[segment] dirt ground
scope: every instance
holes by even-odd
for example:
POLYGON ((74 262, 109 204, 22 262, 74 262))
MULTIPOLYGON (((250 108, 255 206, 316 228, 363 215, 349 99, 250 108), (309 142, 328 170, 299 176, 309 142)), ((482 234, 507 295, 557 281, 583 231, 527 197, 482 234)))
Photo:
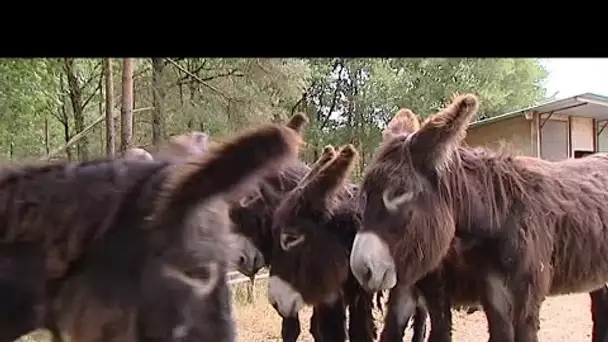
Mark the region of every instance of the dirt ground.
MULTIPOLYGON (((238 336, 237 342, 272 342, 281 341, 280 334, 280 317, 268 303, 267 296, 267 282, 259 279, 249 293, 247 283, 233 287, 233 296, 238 336)), ((590 302, 588 293, 550 298, 544 302, 541 312, 541 321, 540 342, 580 342, 591 341, 591 334, 592 324, 590 314, 590 302)), ((488 339, 486 318, 481 311, 468 315, 464 312, 454 311, 453 340, 454 342, 484 341, 488 339)), ((308 331, 311 312, 310 308, 305 308, 300 315, 302 332, 298 341, 305 342, 313 342, 312 338, 308 331)), ((42 331, 37 331, 21 338, 16 342, 43 342, 50 341, 46 332, 42 331)), ((380 332, 381 329, 382 313, 376 311, 377 325, 380 332)), ((410 342, 412 331, 408 327, 404 341, 410 342)))
MULTIPOLYGON (((588 294, 573 295, 548 298, 543 305, 541 312, 541 328, 539 337, 541 342, 578 342, 591 341, 591 332, 592 324, 590 314, 590 303, 588 294)), ((235 315, 238 333, 238 342, 245 342, 280 341, 280 317, 267 302, 265 283, 260 280, 253 290, 253 302, 246 303, 245 287, 235 290, 235 315)), ((486 320, 482 310, 468 316, 465 312, 454 312, 453 338, 454 342, 463 341, 487 341, 488 337, 486 320)), ((308 332, 311 310, 307 307, 300 315, 302 333, 297 341, 308 342, 314 341, 308 332)), ((404 341, 410 341, 412 331, 408 328, 404 341)), ((380 324, 382 314, 378 313, 377 318, 380 324)))

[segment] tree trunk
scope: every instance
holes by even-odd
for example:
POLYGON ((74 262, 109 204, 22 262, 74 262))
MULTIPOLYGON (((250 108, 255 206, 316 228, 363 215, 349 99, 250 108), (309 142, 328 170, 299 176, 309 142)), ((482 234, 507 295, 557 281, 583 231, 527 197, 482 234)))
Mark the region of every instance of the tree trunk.
POLYGON ((121 122, 121 152, 124 153, 127 149, 131 148, 133 132, 133 58, 123 58, 122 97, 121 122))
POLYGON ((115 121, 113 116, 114 104, 114 90, 113 77, 112 62, 110 58, 106 58, 104 61, 105 87, 106 96, 105 97, 105 113, 106 135, 106 155, 111 158, 115 158, 115 121))
POLYGON ((50 150, 50 141, 49 126, 49 122, 48 115, 45 115, 44 122, 45 142, 45 151, 47 155, 49 154, 50 150))
MULTIPOLYGON (((74 59, 68 58, 64 58, 64 68, 67 77, 70 101, 72 105, 75 128, 77 132, 81 132, 85 128, 84 120, 82 90, 76 75, 74 59)), ((77 153, 80 161, 86 161, 89 159, 88 152, 88 139, 84 136, 77 144, 77 153)))
MULTIPOLYGON (((61 123, 63 127, 65 143, 68 143, 71 137, 70 134, 69 119, 67 113, 66 104, 66 100, 64 95, 65 91, 64 79, 63 75, 60 75, 60 97, 61 103, 60 114, 62 119, 61 123)), ((66 150, 66 156, 68 161, 72 161, 73 157, 71 147, 67 147, 66 150)))
POLYGON ((153 79, 152 90, 153 105, 152 116, 152 142, 154 146, 158 146, 165 140, 165 118, 164 101, 165 97, 164 80, 164 62, 163 58, 152 58, 152 75, 153 79))

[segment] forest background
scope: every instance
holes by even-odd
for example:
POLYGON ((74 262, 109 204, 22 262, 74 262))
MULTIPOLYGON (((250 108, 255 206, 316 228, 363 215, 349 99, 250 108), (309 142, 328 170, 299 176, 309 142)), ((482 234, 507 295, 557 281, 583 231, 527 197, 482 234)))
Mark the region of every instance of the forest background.
POLYGON ((243 128, 263 122, 281 122, 297 111, 305 112, 311 121, 306 132, 307 147, 301 158, 308 162, 314 161, 324 145, 353 143, 360 153, 361 159, 356 174, 360 174, 378 146, 382 129, 399 108, 407 107, 423 117, 438 111, 450 100, 453 93, 473 92, 481 99, 480 117, 489 117, 551 99, 546 90, 547 71, 539 59, 462 59, 444 58, 422 59, 396 58, 188 58, 106 59, 41 58, 36 59, 0 59, 0 159, 5 162, 44 159, 60 159, 85 161, 105 156, 120 155, 126 148, 139 146, 152 149, 173 135, 196 131, 206 132, 216 142, 243 128))

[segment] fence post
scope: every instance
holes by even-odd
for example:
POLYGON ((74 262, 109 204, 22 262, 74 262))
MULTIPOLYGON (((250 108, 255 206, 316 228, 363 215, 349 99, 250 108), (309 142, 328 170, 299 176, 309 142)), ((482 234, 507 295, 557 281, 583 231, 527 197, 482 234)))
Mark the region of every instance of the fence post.
POLYGON ((254 275, 250 277, 250 280, 247 286, 247 303, 251 304, 254 300, 254 287, 255 275, 254 275))

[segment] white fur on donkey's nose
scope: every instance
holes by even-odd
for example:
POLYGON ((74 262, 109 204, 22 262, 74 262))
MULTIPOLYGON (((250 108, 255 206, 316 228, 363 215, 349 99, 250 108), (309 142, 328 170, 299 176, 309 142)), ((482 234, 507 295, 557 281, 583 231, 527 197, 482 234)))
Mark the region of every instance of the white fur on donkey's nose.
POLYGON ((374 292, 391 289, 395 286, 397 282, 396 267, 387 245, 378 235, 372 232, 361 232, 356 235, 350 257, 350 266, 353 273, 358 282, 365 288, 370 291, 374 292))
POLYGON ((271 304, 279 313, 283 317, 293 317, 300 311, 304 304, 301 294, 289 284, 276 276, 271 276, 269 280, 268 297, 271 304))

